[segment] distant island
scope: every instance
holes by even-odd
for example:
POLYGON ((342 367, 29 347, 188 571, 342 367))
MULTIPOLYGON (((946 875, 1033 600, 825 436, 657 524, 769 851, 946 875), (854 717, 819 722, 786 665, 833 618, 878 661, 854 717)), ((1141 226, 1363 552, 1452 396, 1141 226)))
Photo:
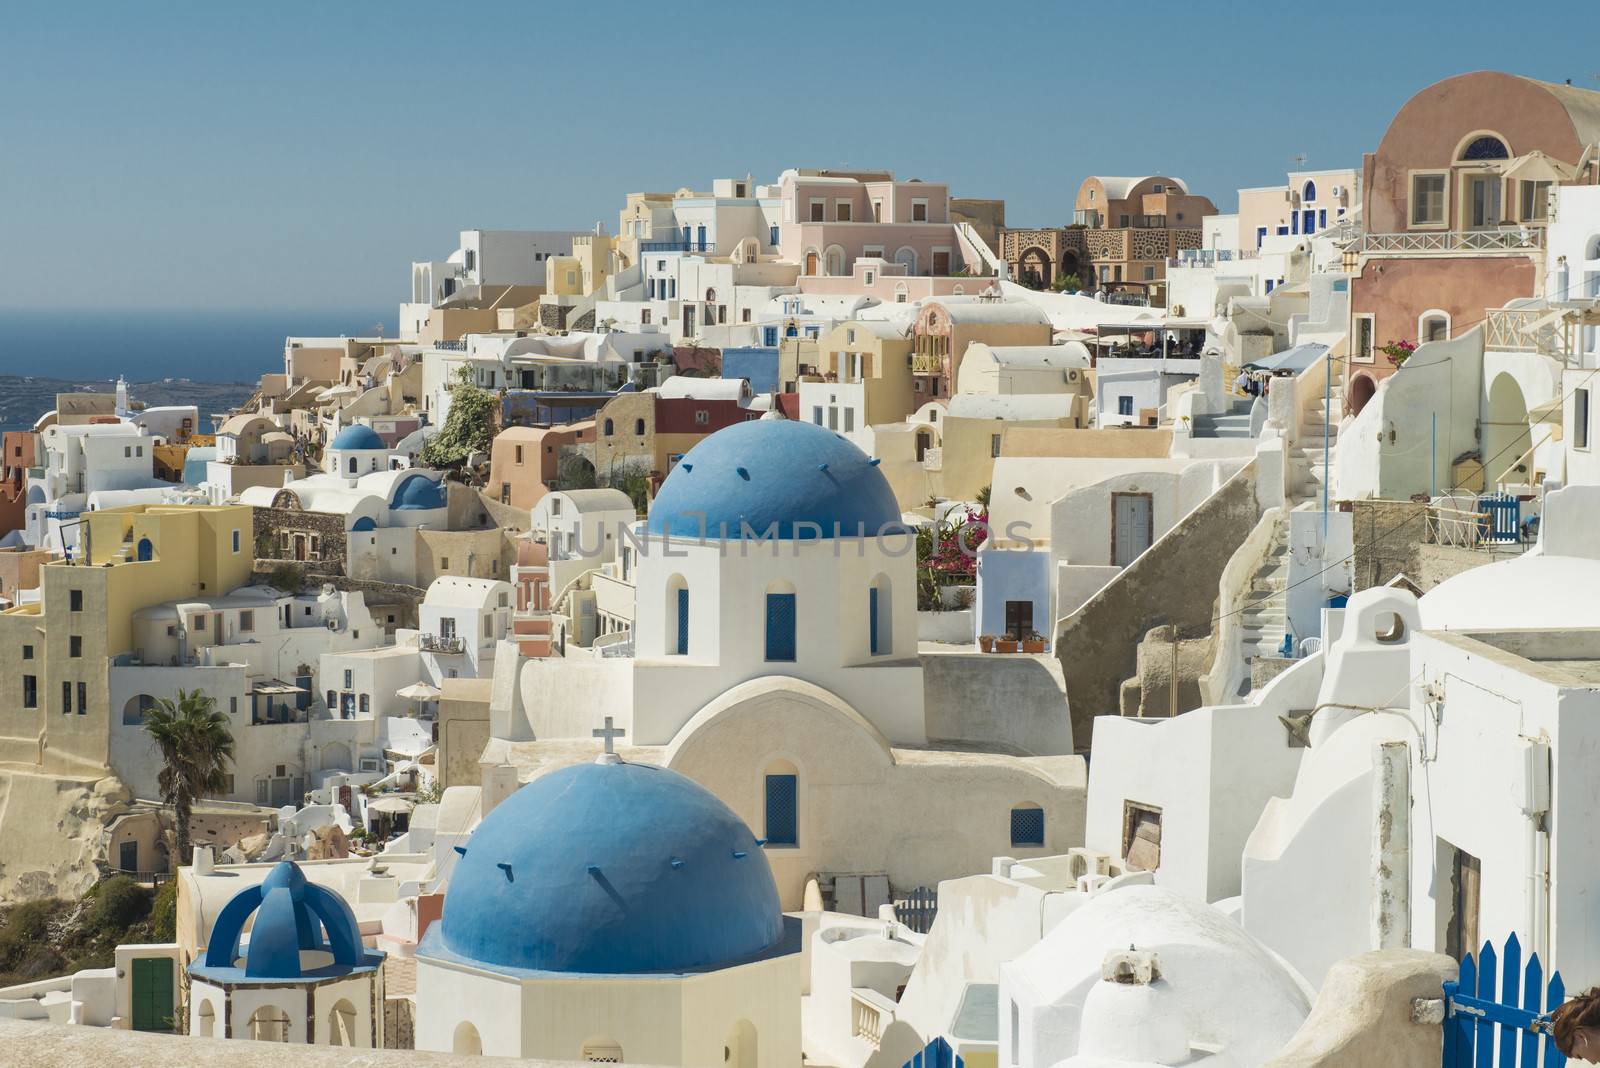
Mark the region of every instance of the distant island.
MULTIPOLYGON (((30 428, 41 415, 55 408, 57 394, 79 392, 109 393, 115 391, 115 379, 88 380, 0 374, 0 426, 10 429, 30 428)), ((243 403, 256 389, 255 383, 200 382, 181 377, 128 383, 129 396, 135 402, 148 407, 193 404, 199 409, 201 430, 210 431, 209 417, 214 413, 228 411, 243 403)))

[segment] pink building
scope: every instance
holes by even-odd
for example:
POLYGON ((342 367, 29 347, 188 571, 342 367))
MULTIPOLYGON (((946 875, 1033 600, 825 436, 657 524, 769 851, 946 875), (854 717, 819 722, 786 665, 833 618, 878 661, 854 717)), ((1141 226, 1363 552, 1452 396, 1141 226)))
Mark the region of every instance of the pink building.
POLYGON ((908 276, 947 277, 965 265, 974 274, 985 273, 976 251, 963 239, 951 218, 948 185, 914 180, 898 181, 889 173, 798 172, 790 170, 780 180, 782 207, 779 247, 781 258, 801 264, 801 276, 852 277, 857 259, 881 259, 900 265, 908 276))

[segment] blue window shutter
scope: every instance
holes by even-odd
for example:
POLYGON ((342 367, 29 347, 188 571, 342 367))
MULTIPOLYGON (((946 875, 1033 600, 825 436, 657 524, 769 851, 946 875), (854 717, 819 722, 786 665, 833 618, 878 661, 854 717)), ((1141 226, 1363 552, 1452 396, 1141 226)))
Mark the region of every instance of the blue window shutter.
POLYGON ((796 594, 768 594, 766 604, 766 660, 793 662, 796 658, 796 594))
POLYGON ((1044 814, 1042 809, 1022 807, 1011 810, 1011 845, 1016 846, 1027 846, 1042 847, 1044 843, 1044 814))
POLYGON ((786 774, 766 775, 766 840, 769 845, 792 846, 797 845, 797 776, 786 774))
POLYGON ((689 590, 681 587, 677 592, 677 636, 676 651, 677 655, 687 655, 689 639, 689 590))
POLYGON ((879 617, 879 591, 877 587, 870 587, 869 592, 869 650, 871 655, 877 655, 879 651, 879 639, 878 635, 879 617))

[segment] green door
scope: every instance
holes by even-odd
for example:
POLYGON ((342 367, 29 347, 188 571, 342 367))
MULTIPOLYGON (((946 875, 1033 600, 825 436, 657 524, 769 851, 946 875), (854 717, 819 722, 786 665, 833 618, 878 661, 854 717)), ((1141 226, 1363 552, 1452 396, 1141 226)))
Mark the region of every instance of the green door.
POLYGON ((169 957, 137 958, 132 961, 132 1029, 142 1031, 173 1031, 173 962, 169 957))

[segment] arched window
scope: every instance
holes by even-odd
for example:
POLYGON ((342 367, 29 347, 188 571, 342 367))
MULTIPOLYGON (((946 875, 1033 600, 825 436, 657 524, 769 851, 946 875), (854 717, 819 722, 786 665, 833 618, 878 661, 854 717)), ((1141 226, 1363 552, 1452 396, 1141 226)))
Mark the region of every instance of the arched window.
POLYGON ((868 589, 868 619, 869 653, 873 656, 884 656, 893 654, 892 597, 891 582, 887 575, 879 574, 873 580, 868 589))
POLYGON ((732 1068, 756 1068, 758 1061, 757 1050, 758 1046, 756 1029, 749 1020, 741 1019, 732 1028, 725 1042, 724 1057, 724 1064, 732 1068))
POLYGON ((463 1020, 454 1030, 452 1041, 452 1052, 456 1054, 473 1055, 482 1055, 483 1051, 481 1039, 478 1031, 472 1023, 463 1020))
POLYGON ((644 436, 645 432, 645 420, 641 418, 635 420, 635 428, 634 432, 636 436, 644 436))
POLYGON ((352 1046, 363 1045, 356 1039, 356 1008, 348 999, 340 999, 330 1010, 328 1021, 328 1044, 335 1046, 352 1046))
POLYGON ((1458 156, 1459 161, 1478 161, 1501 160, 1510 158, 1510 152, 1504 141, 1492 134, 1485 134, 1473 138, 1463 146, 1458 156))
POLYGON ((215 1012, 210 1000, 203 1000, 200 1005, 197 1014, 195 1029, 195 1033, 198 1037, 213 1038, 215 1031, 215 1012))
POLYGON ((353 475, 358 474, 358 458, 352 455, 348 460, 348 472, 353 475))
POLYGON ((1043 847, 1045 843, 1044 828, 1044 814, 1041 807, 1032 803, 1022 803, 1013 808, 1010 814, 1010 842, 1013 847, 1026 847, 1030 848, 1043 847))
POLYGON ((1435 309, 1424 312, 1418 319, 1417 340, 1419 344, 1429 342, 1446 340, 1450 337, 1451 319, 1447 312, 1435 309))
POLYGON ((781 582, 768 587, 765 597, 765 660, 772 662, 794 662, 797 658, 797 598, 792 585, 781 582))
POLYGON ((155 707, 156 699, 147 694, 138 694, 128 700, 123 709, 122 718, 123 725, 139 725, 143 724, 149 711, 155 707))
POLYGON ((707 288, 705 296, 705 303, 712 304, 716 303, 716 292, 714 288, 707 288))
POLYGON ((1314 181, 1309 180, 1304 183, 1302 191, 1302 203, 1309 203, 1315 201, 1317 197, 1317 189, 1314 181))
POLYGON ((794 765, 784 760, 778 760, 767 766, 764 775, 764 839, 768 846, 793 847, 798 845, 798 771, 794 765))
POLYGON ((603 423, 603 434, 608 437, 614 435, 614 421, 610 418, 606 418, 603 423))
POLYGON ((330 689, 326 694, 326 705, 330 712, 334 710, 337 706, 337 696, 335 691, 330 689))
POLYGON ((668 655, 687 656, 689 649, 690 625, 690 600, 687 582, 682 575, 674 574, 667 582, 665 650, 668 655))

